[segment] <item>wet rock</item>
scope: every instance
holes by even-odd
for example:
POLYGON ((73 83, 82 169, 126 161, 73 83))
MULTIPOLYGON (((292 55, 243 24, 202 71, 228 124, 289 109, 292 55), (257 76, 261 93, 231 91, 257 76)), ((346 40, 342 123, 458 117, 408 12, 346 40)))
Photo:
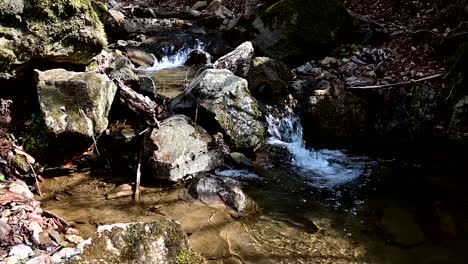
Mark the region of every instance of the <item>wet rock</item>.
POLYGON ((287 83, 290 77, 290 73, 288 67, 280 61, 265 57, 257 57, 253 59, 253 66, 248 76, 249 88, 251 92, 257 99, 270 100, 278 100, 287 95, 288 93, 288 87, 287 83))
POLYGON ((266 56, 282 60, 289 62, 302 61, 306 58, 316 57, 325 54, 339 45, 341 40, 351 41, 354 37, 353 32, 358 31, 358 25, 340 1, 318 0, 282 0, 271 6, 260 16, 253 22, 253 26, 256 31, 253 42, 266 56))
POLYGON ((230 178, 216 176, 208 174, 203 174, 196 177, 191 183, 189 187, 189 193, 196 199, 208 205, 227 205, 237 212, 244 215, 255 210, 255 205, 244 193, 241 188, 241 184, 235 180, 230 178))
POLYGON ((30 246, 24 245, 15 245, 17 246, 13 246, 10 251, 9 254, 10 257, 13 256, 17 257, 19 259, 25 259, 29 257, 29 253, 30 255, 33 251, 30 246))
POLYGON ((228 69, 236 75, 243 77, 247 76, 251 67, 254 53, 254 49, 251 42, 245 42, 239 46, 233 51, 218 59, 212 66, 216 69, 228 69))
POLYGON ((113 189, 110 193, 106 194, 106 199, 110 200, 133 195, 134 191, 133 192, 133 187, 129 184, 123 184, 113 189))
POLYGON ((213 143, 213 138, 202 128, 191 121, 188 117, 180 115, 175 115, 163 121, 160 125, 160 129, 154 129, 147 141, 145 148, 145 152, 148 158, 148 164, 155 172, 154 176, 159 179, 165 179, 173 181, 177 181, 191 174, 212 170, 223 163, 223 154, 213 143))
POLYGON ((155 56, 152 54, 137 48, 127 48, 126 52, 129 59, 134 63, 139 66, 144 67, 148 67, 153 66, 156 60, 155 56))
POLYGON ((175 98, 171 104, 173 110, 195 109, 197 104, 213 114, 216 121, 224 131, 231 143, 240 148, 251 148, 258 144, 263 138, 266 132, 265 124, 257 102, 250 94, 248 90, 248 84, 246 80, 236 76, 227 70, 208 69, 201 73, 192 83, 188 89, 190 95, 182 94, 175 98))
POLYGON ((229 154, 231 158, 236 164, 243 166, 245 166, 249 167, 253 166, 253 165, 252 161, 243 154, 238 152, 233 152, 229 154))
POLYGON ((120 47, 125 47, 129 45, 130 44, 126 41, 122 40, 118 40, 117 42, 117 46, 120 47))
POLYGON ((3 37, 0 45, 0 79, 14 76, 15 70, 22 71, 32 68, 32 60, 38 60, 72 64, 85 65, 89 64, 92 58, 100 52, 107 44, 105 35, 102 25, 89 0, 81 0, 78 5, 75 0, 55 1, 48 0, 40 1, 21 1, 2 1, 0 5, 0 13, 3 19, 5 13, 5 21, 0 27, 3 37), (15 8, 10 7, 14 3, 15 8))
POLYGON ((211 64, 211 55, 208 53, 204 51, 198 49, 193 51, 188 55, 187 61, 185 63, 186 66, 191 66, 196 65, 203 66, 209 64, 211 64))
POLYGON ((72 72, 60 69, 41 72, 36 70, 36 77, 39 101, 44 117, 45 123, 49 131, 57 135, 64 133, 75 133, 89 137, 101 133, 107 128, 108 122, 107 117, 117 89, 113 82, 106 75, 90 72, 84 73, 72 72))
POLYGON ((181 229, 180 225, 173 221, 169 220, 162 220, 149 223, 137 223, 117 224, 104 226, 100 226, 97 233, 92 239, 92 243, 84 248, 84 252, 80 257, 80 263, 91 263, 102 262, 109 263, 118 259, 118 262, 123 264, 138 263, 182 263, 199 264, 203 263, 202 258, 192 251, 189 246, 187 238, 181 229))
POLYGON ((388 240, 393 243, 403 246, 409 247, 418 245, 424 242, 424 234, 420 227, 415 221, 414 216, 409 212, 403 209, 399 208, 385 208, 382 213, 382 217, 378 225, 384 232, 388 240))

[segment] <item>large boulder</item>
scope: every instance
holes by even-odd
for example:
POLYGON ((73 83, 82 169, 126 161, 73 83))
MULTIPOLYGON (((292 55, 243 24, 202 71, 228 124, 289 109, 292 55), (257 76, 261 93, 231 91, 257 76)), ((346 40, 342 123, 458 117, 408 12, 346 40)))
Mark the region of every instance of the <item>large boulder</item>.
POLYGON ((216 121, 228 137, 232 144, 239 148, 251 148, 255 146, 262 140, 266 133, 266 128, 261 111, 257 102, 251 95, 248 89, 248 82, 244 79, 236 76, 231 72, 225 69, 208 69, 203 72, 195 79, 192 82, 186 93, 180 95, 173 100, 172 105, 173 110, 180 110, 185 108, 194 109, 199 106, 213 114, 216 121))
POLYGON ((63 69, 55 69, 42 72, 36 69, 37 90, 41 109, 48 129, 55 134, 68 133, 76 133, 90 137, 101 133, 107 128, 108 122, 107 117, 117 89, 115 85, 106 75, 93 72, 87 72, 83 73, 67 71, 63 69))
POLYGON ((68 0, 58 1, 46 0, 40 1, 18 0, 1 0, 0 5, 0 14, 2 18, 0 25, 0 78, 8 78, 15 75, 15 71, 20 71, 25 65, 33 67, 32 63, 40 60, 44 60, 62 63, 85 65, 107 45, 106 38, 102 25, 89 0, 68 0))
POLYGON ((40 159, 47 159, 48 163, 59 162, 67 157, 71 157, 86 150, 92 142, 93 137, 101 133, 107 128, 108 122, 107 117, 116 93, 117 88, 114 84, 106 75, 93 72, 80 73, 67 71, 62 68, 42 72, 37 70, 35 74, 40 111, 33 115, 22 135, 22 142, 26 150, 40 159))
POLYGON ((216 69, 227 69, 234 73, 234 74, 242 77, 246 77, 251 67, 254 53, 254 49, 251 42, 245 42, 239 46, 233 51, 218 59, 212 66, 216 69))
POLYGON ((341 2, 337 0, 281 0, 267 9, 258 17, 254 20, 253 25, 255 36, 253 42, 265 55, 290 62, 299 61, 303 61, 307 58, 321 56, 332 50, 345 41, 351 41, 358 30, 357 24, 353 18, 347 11, 341 2))
POLYGON ((177 181, 189 175, 212 170, 223 163, 223 155, 221 151, 214 142, 212 137, 202 128, 191 121, 188 117, 181 115, 175 115, 161 122, 159 129, 154 129, 149 138, 145 147, 145 151, 150 168, 154 170, 156 178, 177 181))
POLYGON ((77 258, 77 262, 82 263, 120 263, 124 264, 139 263, 196 264, 204 263, 203 259, 190 249, 187 237, 182 230, 179 224, 171 220, 160 220, 148 223, 132 223, 108 225, 98 227, 98 232, 92 239, 92 244, 85 247, 83 254, 77 258))
POLYGON ((270 100, 278 100, 287 95, 288 93, 288 82, 291 75, 287 66, 280 61, 266 57, 257 57, 253 59, 253 66, 248 77, 250 91, 257 99, 270 100))

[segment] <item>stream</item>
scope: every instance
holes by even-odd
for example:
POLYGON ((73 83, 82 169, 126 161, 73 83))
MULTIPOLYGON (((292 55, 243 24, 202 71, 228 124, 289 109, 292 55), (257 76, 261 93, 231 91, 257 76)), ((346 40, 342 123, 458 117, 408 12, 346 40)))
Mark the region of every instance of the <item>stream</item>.
MULTIPOLYGON (((241 218, 223 206, 214 207, 199 203, 191 198, 184 186, 167 188, 143 183, 141 204, 135 205, 130 196, 108 201, 105 195, 134 176, 91 172, 78 173, 47 179, 42 184, 44 196, 39 198, 44 208, 62 217, 77 227, 83 237, 91 236, 99 225, 121 222, 150 221, 162 218, 171 218, 181 223, 183 229, 188 235, 191 246, 211 263, 247 263, 251 264, 276 263, 464 263, 463 259, 459 259, 468 246, 467 240, 460 239, 468 229, 457 230, 455 237, 451 237, 450 225, 458 226, 468 219, 466 215, 457 214, 459 208, 464 208, 468 203, 458 195, 461 187, 445 183, 431 167, 415 165, 410 162, 393 160, 387 161, 341 150, 312 149, 305 146, 300 118, 292 112, 286 112, 280 115, 267 115, 269 138, 266 143, 273 149, 288 152, 292 160, 269 158, 267 167, 268 177, 261 176, 249 171, 217 171, 218 175, 234 177, 243 183, 246 192, 256 203, 259 209, 256 213, 241 218), (423 234, 420 242, 415 238, 421 234, 416 229, 420 229, 423 234)), ((187 78, 184 62, 192 49, 205 49, 200 41, 196 47, 186 47, 173 55, 165 57, 153 66, 144 70, 159 80, 158 91, 171 99, 181 92, 177 84, 187 78)))

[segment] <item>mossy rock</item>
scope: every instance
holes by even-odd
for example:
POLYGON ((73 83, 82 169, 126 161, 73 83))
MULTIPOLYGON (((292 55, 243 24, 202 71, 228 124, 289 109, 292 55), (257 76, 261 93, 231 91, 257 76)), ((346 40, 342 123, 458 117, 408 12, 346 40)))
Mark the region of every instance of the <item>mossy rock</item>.
POLYGON ((337 0, 281 0, 264 11, 253 23, 253 27, 256 31, 255 36, 254 43, 265 55, 288 62, 302 62, 308 59, 321 57, 334 49, 343 43, 352 42, 361 36, 360 30, 358 25, 354 18, 350 15, 341 2, 337 0))
POLYGON ((86 247, 83 253, 77 263, 107 263, 111 264, 152 263, 183 264, 199 264, 204 263, 203 259, 197 254, 190 249, 186 235, 183 232, 179 224, 170 220, 160 220, 149 223, 138 223, 118 224, 98 227, 98 232, 92 239, 92 244, 86 247))
POLYGON ((2 58, 0 65, 0 71, 7 72, 21 71, 34 66, 31 61, 44 60, 62 63, 85 65, 107 45, 107 41, 102 24, 93 8, 90 0, 32 0, 28 1, 18 0, 1 0, 0 5, 0 14, 4 14, 0 28, 0 33, 4 38, 0 45, 0 58, 2 58), (12 5, 16 9, 11 9, 12 5))

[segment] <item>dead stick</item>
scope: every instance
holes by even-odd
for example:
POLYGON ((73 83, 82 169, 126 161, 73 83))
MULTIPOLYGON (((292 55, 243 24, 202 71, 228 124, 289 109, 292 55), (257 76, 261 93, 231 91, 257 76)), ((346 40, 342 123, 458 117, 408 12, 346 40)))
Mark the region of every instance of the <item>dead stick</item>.
MULTIPOLYGON (((146 135, 143 135, 142 143, 140 147, 140 151, 139 155, 138 160, 136 175, 135 187, 134 198, 135 203, 139 204, 140 202, 140 193, 141 173, 141 167, 142 159, 144 152, 144 147, 146 139, 146 135)), ((146 129, 145 132, 147 133, 152 130, 150 129, 146 129)))
POLYGON ((48 218, 55 218, 59 220, 61 224, 62 224, 67 228, 71 226, 69 223, 62 218, 51 212, 44 209, 41 211, 43 211, 43 215, 48 218))
POLYGON ((413 80, 415 79, 406 82, 402 82, 393 84, 380 85, 368 86, 358 86, 348 87, 348 89, 370 89, 385 88, 404 85, 415 83, 416 83, 437 78, 443 76, 444 74, 445 73, 440 73, 438 74, 426 77, 419 79, 413 80))
POLYGON ((35 181, 39 196, 41 197, 42 195, 41 189, 39 184, 38 177, 38 176, 35 171, 34 168, 31 163, 27 162, 33 173, 35 178, 35 181))

